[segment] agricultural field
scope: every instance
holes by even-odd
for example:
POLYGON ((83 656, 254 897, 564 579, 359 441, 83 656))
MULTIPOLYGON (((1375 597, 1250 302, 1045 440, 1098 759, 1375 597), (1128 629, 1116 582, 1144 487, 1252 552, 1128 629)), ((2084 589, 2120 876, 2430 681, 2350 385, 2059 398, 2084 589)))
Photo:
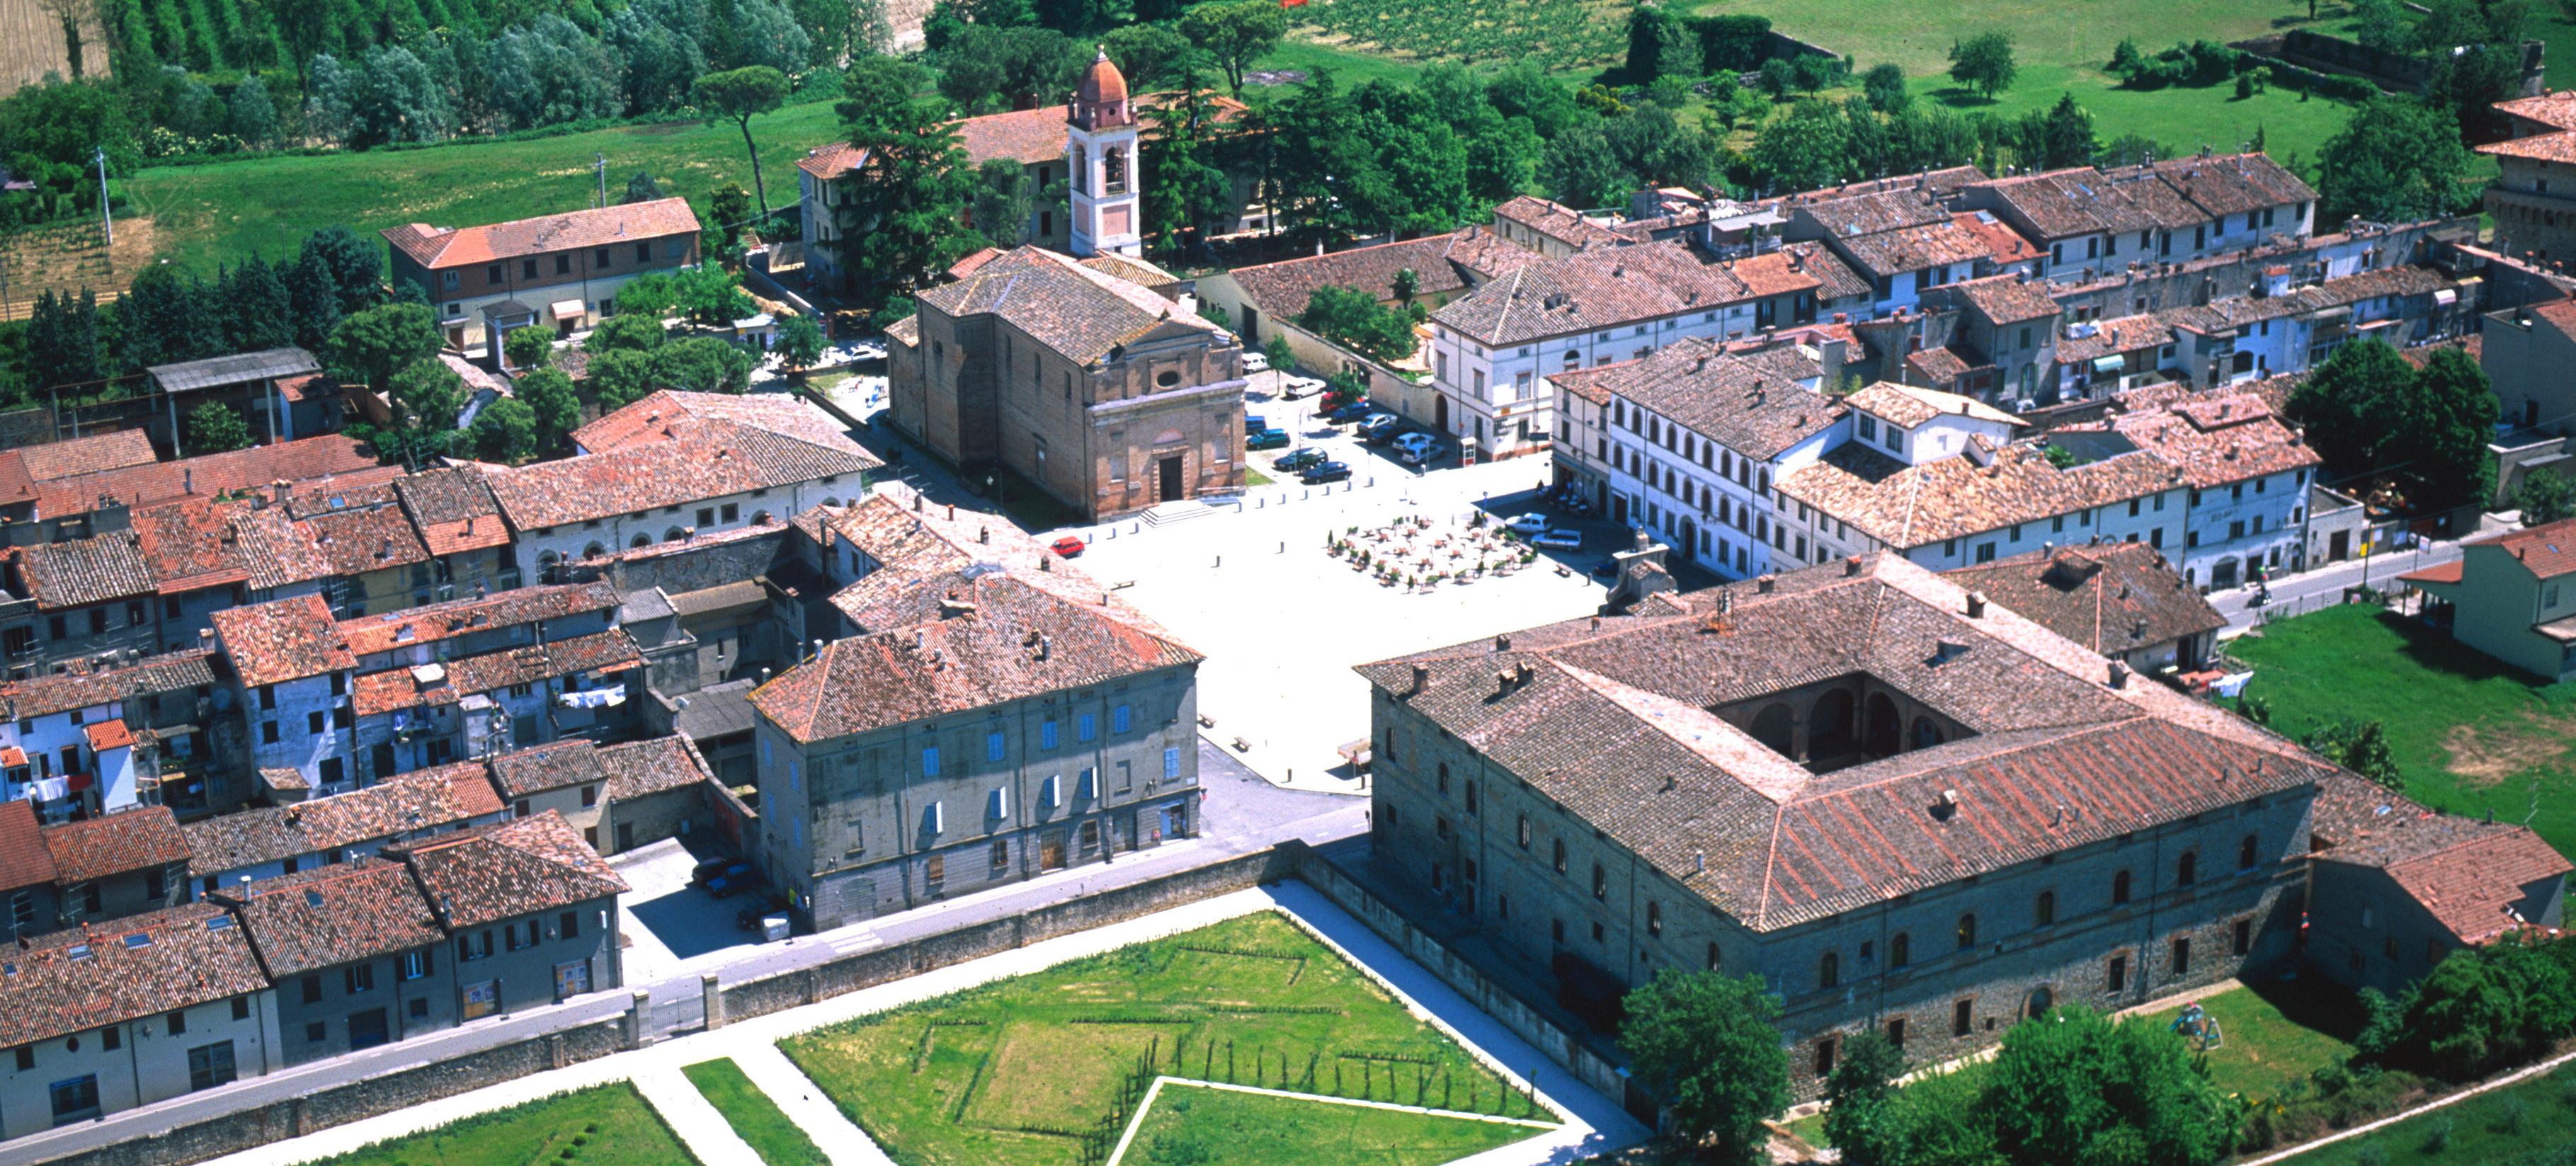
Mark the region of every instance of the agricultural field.
MULTIPOLYGON (((14 0, 0 6, 0 97, 53 73, 68 77, 72 73, 61 21, 38 0, 14 0)), ((109 64, 94 9, 81 17, 84 47, 82 64, 84 75, 106 75, 109 64)))
POLYGON ((1517 1141, 1535 1132, 1528 1126, 1171 1084, 1166 1084, 1148 1108, 1128 1149, 1111 1166, 1273 1166, 1284 1162, 1306 1166, 1434 1166, 1517 1141))
MULTIPOLYGON (((1552 1120, 1444 1034, 1412 1014, 1380 986, 1282 915, 1264 912, 793 1037, 780 1046, 849 1117, 899 1161, 927 1166, 1067 1166, 1100 1160, 1153 1074, 1447 1109, 1552 1120)), ((1310 1121, 1347 1130, 1341 1108, 1316 1103, 1310 1121)))
POLYGON ((115 243, 112 250, 105 244, 99 222, 87 220, 32 228, 10 235, 0 245, 0 320, 25 319, 36 297, 46 291, 75 295, 84 288, 96 291, 102 302, 110 301, 132 276, 151 263, 160 238, 154 222, 148 217, 120 218, 115 224, 115 243))
POLYGON ((1558 68, 1607 65, 1624 56, 1626 6, 1599 0, 1320 0, 1294 10, 1294 19, 1307 23, 1303 34, 1323 44, 1385 52, 1404 61, 1452 60, 1468 64, 1536 59, 1558 68))
POLYGON ((433 1163, 475 1164, 547 1162, 552 1166, 697 1166, 696 1160, 680 1143, 656 1111, 630 1083, 618 1082, 542 1099, 454 1122, 444 1127, 376 1144, 313 1166, 410 1166, 433 1163))

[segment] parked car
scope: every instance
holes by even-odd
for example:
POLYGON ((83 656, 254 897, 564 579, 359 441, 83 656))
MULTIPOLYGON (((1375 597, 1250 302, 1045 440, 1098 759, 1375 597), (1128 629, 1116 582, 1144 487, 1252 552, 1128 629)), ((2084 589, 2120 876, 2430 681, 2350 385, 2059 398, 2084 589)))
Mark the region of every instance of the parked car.
POLYGON ((1264 428, 1252 432, 1247 436, 1246 446, 1247 450, 1257 450, 1283 448, 1290 444, 1291 438, 1286 431, 1273 428, 1264 428))
POLYGON ((1508 529, 1523 536, 1533 538, 1546 534, 1550 528, 1550 523, 1546 516, 1535 513, 1527 513, 1509 519, 1505 524, 1508 529))
POLYGON ((1401 434, 1393 440, 1392 445, 1399 453, 1408 453, 1413 450, 1434 444, 1438 439, 1430 432, 1416 431, 1401 434))
POLYGON ((1288 376, 1282 381, 1280 393, 1281 399, 1294 400, 1323 392, 1328 386, 1322 379, 1299 376, 1288 376))
POLYGON ((1079 557, 1087 547, 1079 536, 1067 535, 1059 538, 1050 544, 1050 549, 1061 557, 1068 558, 1079 557))
POLYGON ((1567 550, 1576 550, 1582 546, 1582 537, 1579 532, 1566 528, 1558 528, 1536 536, 1531 540, 1534 546, 1544 549, 1567 550))
POLYGON ((1612 558, 1605 558, 1596 562, 1590 569, 1590 574, 1595 577, 1606 578, 1615 577, 1618 573, 1619 568, 1616 560, 1612 558))
POLYGON ((748 862, 733 860, 720 869, 697 880, 699 884, 712 889, 729 880, 737 883, 754 876, 755 868, 748 862))
POLYGON ((1284 472, 1297 472, 1322 463, 1328 459, 1321 449, 1310 447, 1279 457, 1274 463, 1275 468, 1284 472))
POLYGON ((733 858, 716 858, 697 863, 692 872, 691 885, 703 885, 715 877, 729 873, 749 873, 753 868, 747 862, 733 858))
POLYGON ((1246 413, 1245 418, 1245 431, 1247 435, 1258 433, 1269 427, 1265 418, 1261 415, 1246 413))
POLYGON ((1301 476, 1300 481, 1308 485, 1347 480, 1353 475, 1350 466, 1343 462, 1328 460, 1307 469, 1301 476))
POLYGON ((1413 464, 1429 464, 1449 455, 1453 448, 1446 443, 1436 440, 1407 444, 1399 440, 1397 444, 1401 460, 1413 464))
POLYGON ((1248 374, 1269 371, 1271 366, 1265 354, 1256 350, 1248 350, 1243 353, 1241 363, 1242 370, 1248 374))
POLYGON ((746 867, 740 875, 730 872, 711 879, 706 886, 715 899, 725 899, 760 885, 759 875, 746 867))
POLYGON ((1328 422, 1338 424, 1360 421, 1376 412, 1374 405, 1365 398, 1346 403, 1326 413, 1325 417, 1328 422))
POLYGON ((1393 414, 1375 413, 1362 421, 1354 433, 1364 442, 1373 445, 1383 445, 1396 439, 1401 433, 1400 422, 1393 414))

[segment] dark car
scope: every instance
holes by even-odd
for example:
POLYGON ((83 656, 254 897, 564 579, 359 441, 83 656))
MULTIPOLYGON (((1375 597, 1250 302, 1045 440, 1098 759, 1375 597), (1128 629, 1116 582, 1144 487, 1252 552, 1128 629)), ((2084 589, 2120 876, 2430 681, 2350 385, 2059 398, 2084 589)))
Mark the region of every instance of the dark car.
POLYGON ((732 871, 716 876, 706 884, 714 898, 725 899, 760 885, 759 876, 746 865, 738 874, 732 871))
POLYGON ((1247 438, 1245 447, 1249 450, 1258 450, 1284 448, 1290 443, 1291 437, 1286 431, 1273 428, 1266 428, 1251 433, 1247 438))
POLYGON ((705 885, 715 878, 726 874, 748 874, 754 869, 748 862, 734 858, 717 858, 698 863, 693 869, 691 885, 705 885))
POLYGON ((1619 567, 1615 559, 1605 558, 1597 562, 1591 567, 1590 572, 1592 576, 1607 578, 1617 576, 1619 567))
POLYGON ((1357 421, 1376 411, 1375 406, 1365 399, 1351 401, 1324 414, 1327 421, 1338 424, 1357 421))
POLYGON ((1328 459, 1322 450, 1311 447, 1281 456, 1274 463, 1275 468, 1284 472, 1297 472, 1322 463, 1328 459))
POLYGON ((1246 413, 1245 418, 1245 431, 1248 435, 1257 434, 1269 428, 1264 416, 1246 413))
POLYGON ((1351 467, 1344 462, 1327 460, 1307 469, 1301 475, 1300 480, 1308 485, 1347 480, 1352 476, 1351 467))

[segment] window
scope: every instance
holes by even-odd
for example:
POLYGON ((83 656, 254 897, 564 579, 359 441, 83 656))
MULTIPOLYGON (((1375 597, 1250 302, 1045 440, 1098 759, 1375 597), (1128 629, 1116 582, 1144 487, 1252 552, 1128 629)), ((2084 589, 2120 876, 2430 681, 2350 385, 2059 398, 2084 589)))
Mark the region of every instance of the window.
POLYGON ((1006 753, 1006 743, 1005 734, 1000 731, 988 731, 986 744, 987 760, 996 762, 1004 760, 1006 753))
POLYGON ((432 952, 428 949, 425 948, 404 953, 399 960, 399 977, 406 981, 424 978, 432 972, 432 952))
POLYGON ((49 1088, 53 1120, 58 1125, 86 1119, 99 1111, 100 1099, 95 1073, 68 1080, 52 1083, 49 1088))
POLYGON ((533 279, 539 277, 537 261, 533 258, 526 258, 521 261, 521 270, 522 278, 533 279))
POLYGON ((484 958, 492 953, 492 936, 490 930, 486 929, 478 932, 460 934, 457 938, 458 957, 460 961, 472 961, 484 958))
POLYGON ((1820 956, 1817 977, 1819 990, 1830 989, 1839 986, 1839 960, 1838 953, 1829 951, 1820 956))
POLYGON ((33 1070, 35 1066, 34 1046, 30 1045, 20 1045, 14 1051, 15 1066, 18 1071, 24 1072, 33 1070))
POLYGON ((1952 1033, 1954 1037, 1962 1037, 1971 1034, 1973 1024, 1971 999, 1963 998, 1954 1002, 1952 1022, 1952 1033))
POLYGON ((1530 829, 1527 815, 1520 815, 1517 820, 1516 827, 1516 843, 1521 849, 1528 850, 1530 842, 1530 829))
POLYGON ((2115 873, 2112 884, 2111 901, 2113 906, 2127 905, 2131 899, 2132 876, 2129 871, 2123 870, 2115 873))
POLYGON ((1058 747, 1058 722, 1051 718, 1041 722, 1040 729, 1040 748, 1050 750, 1058 747))
POLYGON ((1131 720, 1130 706, 1123 703, 1112 708, 1112 733, 1125 733, 1130 730, 1131 720))
POLYGON ((1551 919, 1551 939, 1554 944, 1562 945, 1565 941, 1565 931, 1562 919, 1551 919))
POLYGON ((320 711, 308 713, 308 735, 319 736, 324 732, 326 721, 326 714, 320 711))
POLYGON ((2239 919, 2232 925, 2231 942, 2231 954, 2237 957, 2243 957, 2250 954, 2251 942, 2251 919, 2239 919))
POLYGON ((935 746, 923 747, 921 755, 921 764, 923 777, 939 777, 939 749, 935 746))
POLYGON ((1904 968, 1910 964, 1910 935, 1905 932, 1898 932, 1890 939, 1890 968, 1904 968))
POLYGON ((122 1031, 121 1026, 111 1025, 100 1030, 101 1045, 104 1050, 113 1051, 121 1048, 122 1038, 122 1031))
POLYGON ((1008 838, 996 838, 992 844, 990 856, 990 866, 993 873, 997 875, 1007 872, 1010 860, 1009 843, 1008 838))
POLYGON ((1816 1045, 1815 1058, 1815 1075, 1820 1078, 1831 1076, 1835 1061, 1836 1037, 1828 1036, 1819 1039, 1816 1045))
POLYGON ((638 263, 648 263, 652 260, 651 246, 649 242, 635 244, 635 256, 638 263))
POLYGON ((259 691, 259 710, 264 711, 273 711, 277 707, 276 700, 276 694, 274 685, 262 685, 259 691))
POLYGON ((578 938, 580 931, 577 912, 566 911, 559 914, 558 938, 569 939, 578 938))
POLYGON ((2196 852, 2187 851, 2180 855, 2177 861, 2176 881, 2179 886, 2190 886, 2196 879, 2196 852))
POLYGON ((571 273, 571 263, 569 254, 556 254, 554 258, 555 273, 559 275, 567 275, 571 273))
MULTIPOLYGON (((1164 750, 1163 763, 1163 775, 1166 780, 1177 780, 1181 778, 1181 750, 1176 747, 1168 747, 1164 750)), ((1471 795, 1469 810, 1473 811, 1473 800, 1471 795)))
POLYGON ((86 884, 79 888, 76 897, 80 899, 84 910, 91 915, 103 914, 102 890, 95 882, 86 884))
POLYGON ((1090 713, 1082 713, 1077 718, 1077 740, 1085 742, 1094 740, 1097 736, 1095 715, 1090 713))
POLYGON ((2034 908, 2034 927, 2046 927, 2054 924, 2056 903, 2053 891, 2044 889, 2036 897, 2034 908))
POLYGON ((2178 977, 2188 975, 2190 962, 2190 939, 2186 937, 2177 937, 2171 943, 2171 974, 2178 977))
POLYGON ((1894 1047, 1901 1050, 1904 1044, 1906 1029, 1906 1020, 1902 1017, 1889 1020, 1886 1031, 1889 1043, 1894 1047))
POLYGON ((1972 913, 1962 915, 1959 919, 1956 930, 1957 945, 1960 950, 1967 950, 1976 944, 1976 916, 1972 913))
POLYGON ((372 963, 361 963, 344 968, 344 983, 348 994, 354 995, 374 990, 374 967, 372 963))
POLYGON ((2238 861, 2238 870, 2243 871, 2253 870, 2259 863, 2259 845, 2257 835, 2248 834, 2240 842, 2238 861))
POLYGON ((307 1042, 319 1042, 325 1040, 327 1036, 327 1027, 325 1022, 316 1021, 307 1023, 304 1031, 307 1042))
POLYGON ((191 1091, 199 1091, 231 1083, 236 1079, 232 1041, 226 1040, 190 1049, 188 1055, 191 1091))
POLYGON ((1555 871, 1560 874, 1566 873, 1568 869, 1568 862, 1566 846, 1562 840, 1558 839, 1553 842, 1553 866, 1555 871))
POLYGON ((1606 900, 1606 870, 1601 864, 1595 863, 1592 870, 1592 893, 1596 900, 1606 900))
POLYGON ((1476 815, 1478 811, 1478 790, 1475 782, 1470 781, 1465 784, 1465 810, 1470 815, 1476 815))
POLYGON ((2106 962, 2105 991, 2115 993, 2124 992, 2126 985, 2126 955, 2114 955, 2106 962))
POLYGON ((1722 954, 1719 945, 1714 941, 1707 942, 1705 957, 1708 970, 1716 970, 1720 968, 1722 961, 1722 954))
POLYGON ((321 1002, 322 997, 322 982, 319 975, 305 975, 301 981, 301 998, 303 1003, 309 1004, 321 1002))
POLYGON ((239 1021, 249 1019, 251 1014, 251 1004, 248 997, 235 997, 231 999, 231 1007, 232 1019, 239 1021))

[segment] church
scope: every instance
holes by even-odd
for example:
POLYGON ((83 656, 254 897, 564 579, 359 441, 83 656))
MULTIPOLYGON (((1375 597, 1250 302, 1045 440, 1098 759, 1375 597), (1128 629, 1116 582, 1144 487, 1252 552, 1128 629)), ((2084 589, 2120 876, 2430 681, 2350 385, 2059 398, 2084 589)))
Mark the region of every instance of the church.
POLYGON ((916 294, 918 312, 888 329, 889 419, 897 430, 972 477, 997 469, 1043 492, 1087 522, 1240 487, 1244 481, 1243 350, 1235 336, 1199 315, 1185 284, 1142 258, 1138 115, 1124 78, 1105 54, 1091 64, 1061 114, 1068 187, 1066 251, 1035 244, 977 252, 950 269, 947 281, 916 294))
MULTIPOLYGON (((1162 132, 1151 112, 1180 102, 1180 93, 1160 92, 1129 96, 1124 77, 1102 52, 1086 71, 1080 90, 1116 96, 1084 114, 1079 94, 1071 103, 960 119, 952 123, 970 170, 1004 157, 1021 163, 1039 197, 1022 231, 1028 244, 1084 256, 1099 253, 1141 254, 1142 210, 1136 196, 1142 180, 1138 154, 1144 140, 1162 132)), ((849 184, 864 180, 865 152, 841 141, 811 149, 798 163, 807 278, 819 288, 849 290, 862 281, 859 274, 844 270, 839 209, 849 200, 849 184)), ((1258 201, 1257 174, 1247 171, 1229 174, 1233 212, 1216 230, 1221 234, 1261 230, 1269 224, 1258 201)), ((1202 96, 1208 112, 1220 125, 1236 122, 1248 111, 1242 103, 1216 93, 1202 96)))

